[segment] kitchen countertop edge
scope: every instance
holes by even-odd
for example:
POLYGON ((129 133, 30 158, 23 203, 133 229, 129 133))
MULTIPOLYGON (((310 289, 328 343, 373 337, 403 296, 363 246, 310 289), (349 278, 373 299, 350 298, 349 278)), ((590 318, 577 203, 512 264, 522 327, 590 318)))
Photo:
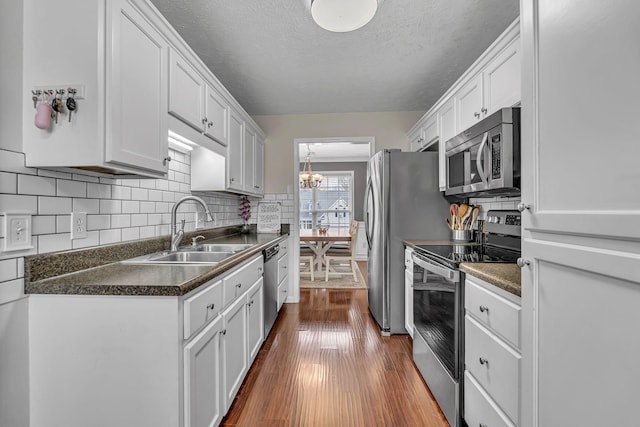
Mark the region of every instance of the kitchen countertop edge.
POLYGON ((516 264, 506 263, 469 263, 465 262, 460 264, 460 270, 472 276, 476 277, 510 293, 519 297, 521 296, 521 270, 516 264))
MULTIPOLYGON (((196 274, 186 281, 172 285, 159 285, 113 284, 113 280, 105 280, 104 284, 97 283, 87 284, 77 283, 73 277, 94 269, 94 273, 103 267, 114 266, 128 272, 134 272, 142 267, 161 267, 157 265, 149 264, 144 265, 124 263, 120 261, 102 266, 96 267, 38 281, 25 283, 25 294, 90 295, 154 296, 181 296, 186 294, 260 253, 266 248, 288 238, 289 234, 282 234, 266 242, 258 243, 253 247, 241 252, 225 261, 213 266, 199 266, 203 269, 208 267, 209 270, 201 274, 196 274)), ((161 265, 167 267, 178 269, 193 265, 180 264, 171 266, 161 265)))

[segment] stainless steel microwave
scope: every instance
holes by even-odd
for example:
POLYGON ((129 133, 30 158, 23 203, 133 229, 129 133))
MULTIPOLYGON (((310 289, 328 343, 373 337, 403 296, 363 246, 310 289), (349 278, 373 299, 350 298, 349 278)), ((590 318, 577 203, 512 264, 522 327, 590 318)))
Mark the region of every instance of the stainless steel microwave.
POLYGON ((458 135, 445 142, 446 168, 446 195, 473 196, 495 195, 512 196, 520 195, 520 107, 504 108, 492 114, 458 135))

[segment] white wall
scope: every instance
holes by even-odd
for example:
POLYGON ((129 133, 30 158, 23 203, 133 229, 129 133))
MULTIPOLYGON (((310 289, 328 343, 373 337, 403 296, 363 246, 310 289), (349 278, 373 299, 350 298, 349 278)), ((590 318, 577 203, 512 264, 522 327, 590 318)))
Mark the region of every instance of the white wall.
POLYGON ((253 116, 254 121, 267 133, 267 139, 265 147, 265 190, 269 193, 288 193, 288 186, 293 184, 294 148, 293 143, 295 138, 352 137, 374 136, 376 143, 376 151, 386 148, 398 148, 406 151, 410 148, 406 133, 425 112, 377 112, 375 113, 316 114, 300 115, 253 116))

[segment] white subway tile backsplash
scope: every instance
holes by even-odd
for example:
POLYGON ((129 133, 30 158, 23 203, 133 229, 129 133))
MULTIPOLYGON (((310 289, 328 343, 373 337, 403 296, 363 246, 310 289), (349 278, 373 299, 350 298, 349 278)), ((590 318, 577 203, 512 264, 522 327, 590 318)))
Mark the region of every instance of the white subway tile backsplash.
POLYGON ((17 194, 17 174, 14 173, 0 172, 0 193, 17 194))
POLYGON ((38 169, 38 175, 48 177, 66 179, 70 179, 72 178, 72 174, 64 172, 51 170, 43 169, 38 169))
POLYGON ((115 185, 113 186, 112 187, 112 199, 130 200, 131 198, 131 187, 127 187, 115 185))
POLYGON ((147 214, 135 214, 131 215, 131 226, 136 227, 144 226, 148 225, 148 223, 147 214))
POLYGON ((156 206, 156 202, 146 202, 142 201, 144 202, 140 202, 140 213, 155 213, 156 206))
POLYGON ((76 197, 87 197, 87 183, 83 182, 57 179, 57 196, 76 197))
POLYGON ((156 189, 159 190, 168 190, 168 181, 166 180, 159 180, 157 181, 156 182, 156 189))
POLYGON ((121 228, 130 227, 131 225, 131 216, 129 215, 112 215, 111 218, 111 228, 121 228))
POLYGON ((122 230, 122 241, 126 241, 137 240, 140 238, 140 229, 136 227, 132 228, 126 228, 122 230))
POLYGON ((49 234, 54 234, 56 231, 56 216, 32 216, 32 235, 49 234))
POLYGON ((122 211, 122 202, 119 200, 100 200, 100 212, 98 213, 105 214, 120 214, 122 211))
POLYGON ((87 197, 92 198, 108 199, 112 197, 111 189, 111 185, 92 183, 87 183, 87 197))
POLYGON ((121 229, 110 229, 108 230, 103 230, 99 231, 100 235, 100 245, 110 244, 113 243, 117 243, 121 241, 121 229))
POLYGON ((157 225, 161 224, 162 220, 162 214, 149 214, 148 217, 148 224, 151 225, 157 225))
POLYGON ((43 215, 70 214, 72 207, 72 199, 64 197, 54 197, 38 196, 38 214, 43 215))
POLYGON ((98 231, 88 231, 87 238, 81 239, 76 239, 72 241, 72 248, 75 249, 85 248, 94 246, 98 246, 100 243, 99 236, 100 236, 98 231))
POLYGON ((43 235, 37 237, 38 243, 38 253, 46 253, 60 251, 64 250, 68 250, 72 248, 70 238, 72 236, 68 233, 61 234, 57 234, 43 235))
POLYGON ((122 202, 122 212, 125 213, 139 213, 140 211, 140 202, 138 201, 133 201, 125 200, 123 201, 122 202))
POLYGON ((56 233, 70 233, 71 229, 71 216, 69 215, 60 215, 56 217, 56 233))
POLYGON ((142 239, 155 237, 155 226, 143 226, 145 227, 140 227, 140 238, 142 239))
POLYGON ((87 215, 87 230, 96 230, 107 229, 111 228, 111 222, 110 224, 111 216, 109 215, 87 215))
POLYGON ((173 205, 167 202, 156 202, 155 204, 155 208, 154 212, 157 213, 163 213, 170 212, 172 206, 173 205))
POLYGON ((162 191, 154 190, 149 190, 148 193, 148 200, 153 201, 161 201, 163 200, 162 195, 163 195, 162 191))
POLYGON ((156 180, 150 179, 143 179, 145 180, 140 180, 140 188, 151 189, 156 189, 156 180))
POLYGON ((55 179, 33 175, 24 175, 20 174, 17 179, 18 187, 18 194, 33 195, 56 196, 56 190, 55 179))
POLYGON ((131 199, 133 200, 144 201, 148 200, 149 194, 148 196, 148 191, 147 189, 139 188, 132 188, 131 195, 131 199))
POLYGON ((167 191, 163 191, 162 196, 162 201, 168 202, 172 202, 176 201, 175 196, 174 198, 174 193, 167 191))
POLYGON ((100 202, 98 199, 94 199, 74 198, 72 204, 72 212, 85 212, 88 214, 96 214, 100 213, 100 202))
POLYGON ((0 260, 0 282, 2 282, 16 279, 18 277, 17 272, 17 259, 12 259, 0 260))

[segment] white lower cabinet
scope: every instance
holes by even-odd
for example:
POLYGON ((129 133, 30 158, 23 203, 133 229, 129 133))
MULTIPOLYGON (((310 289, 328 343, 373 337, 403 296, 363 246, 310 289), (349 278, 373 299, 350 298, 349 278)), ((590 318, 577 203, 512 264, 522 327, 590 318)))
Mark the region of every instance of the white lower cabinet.
POLYGON ((195 338, 189 344, 185 345, 184 354, 184 376, 185 426, 200 427, 209 427, 218 425, 224 416, 224 412, 222 395, 221 354, 220 350, 223 325, 223 318, 219 316, 212 322, 195 338))
POLYGON ((132 425, 139 427, 211 427, 219 424, 231 404, 264 340, 262 253, 183 296, 59 295, 31 295, 29 315, 30 377, 30 427, 63 426, 68 427, 132 425))
POLYGON ((413 252, 413 248, 406 247, 405 250, 405 322, 405 328, 408 334, 413 338, 414 319, 413 318, 413 261, 412 256, 413 252))
POLYGON ((515 343, 520 343, 520 298, 475 277, 467 275, 465 285, 465 360, 464 383, 464 418, 469 426, 512 426, 520 424, 520 402, 521 350, 515 343))

